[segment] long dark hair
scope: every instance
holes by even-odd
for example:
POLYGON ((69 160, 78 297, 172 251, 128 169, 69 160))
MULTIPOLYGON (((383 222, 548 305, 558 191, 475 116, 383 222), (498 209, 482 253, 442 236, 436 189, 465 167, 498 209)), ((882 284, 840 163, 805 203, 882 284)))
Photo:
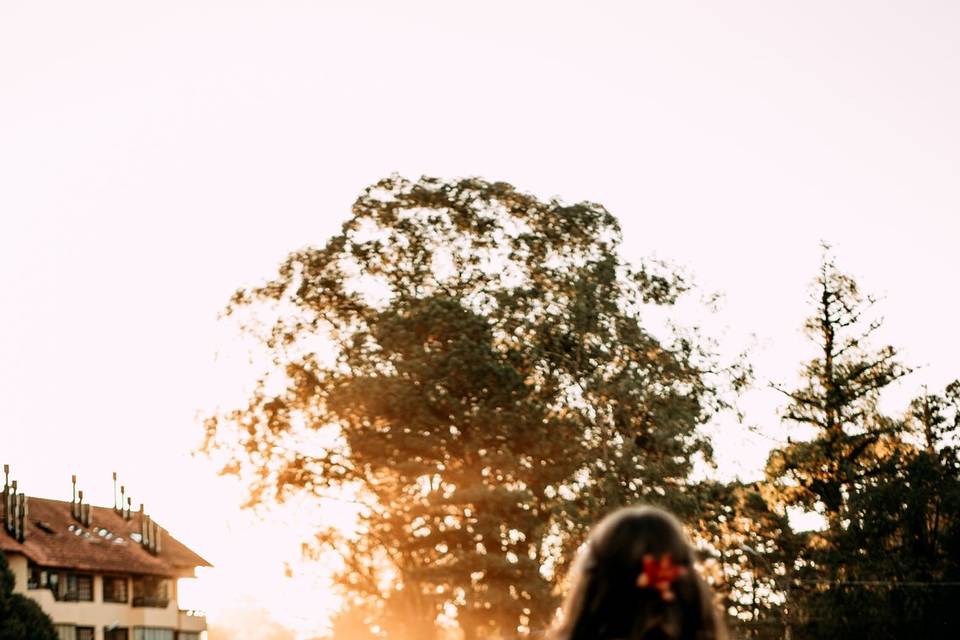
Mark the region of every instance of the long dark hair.
POLYGON ((572 568, 570 589, 559 619, 547 636, 551 640, 723 640, 726 635, 718 614, 712 592, 694 568, 694 552, 675 517, 663 510, 651 507, 623 508, 608 516, 594 528, 572 568), (666 555, 681 573, 672 583, 667 597, 657 588, 641 588, 637 582, 644 569, 644 558, 662 559, 666 555))

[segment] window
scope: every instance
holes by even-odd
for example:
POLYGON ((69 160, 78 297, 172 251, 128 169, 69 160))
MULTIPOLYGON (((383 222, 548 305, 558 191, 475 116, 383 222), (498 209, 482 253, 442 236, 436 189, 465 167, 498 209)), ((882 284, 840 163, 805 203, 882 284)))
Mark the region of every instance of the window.
POLYGON ((174 640, 174 631, 171 629, 152 627, 136 627, 134 629, 133 640, 174 640))
POLYGON ((70 625, 54 625, 55 630, 59 640, 95 640, 95 631, 94 627, 87 627, 70 625))
POLYGON ((57 581, 59 589, 54 590, 54 596, 57 600, 64 601, 93 601, 93 580, 91 575, 87 574, 64 573, 60 575, 57 581))
POLYGON ((200 632, 186 632, 182 631, 177 633, 177 640, 200 640, 200 632))
POLYGON ((59 624, 54 627, 58 637, 58 640, 76 640, 76 627, 73 625, 63 625, 59 624))
POLYGON ((126 577, 114 576, 104 576, 103 581, 103 602, 109 602, 124 603, 128 602, 128 581, 126 577))
POLYGON ((55 598, 57 598, 59 591, 59 582, 60 574, 55 572, 48 572, 46 577, 47 579, 45 583, 41 583, 41 587, 45 587, 50 589, 53 593, 55 598))
POLYGON ((167 608, 169 601, 169 580, 158 576, 140 576, 133 578, 132 585, 133 602, 132 603, 134 607, 150 607, 167 608))
POLYGON ((104 627, 104 640, 129 640, 129 630, 126 628, 121 628, 117 627, 113 628, 108 628, 104 627))
POLYGON ((46 569, 36 566, 29 567, 28 584, 28 589, 50 589, 55 600, 62 601, 93 601, 93 576, 89 574, 73 573, 46 569))
POLYGON ((46 585, 46 572, 36 565, 30 562, 29 566, 28 585, 28 589, 39 589, 46 585))

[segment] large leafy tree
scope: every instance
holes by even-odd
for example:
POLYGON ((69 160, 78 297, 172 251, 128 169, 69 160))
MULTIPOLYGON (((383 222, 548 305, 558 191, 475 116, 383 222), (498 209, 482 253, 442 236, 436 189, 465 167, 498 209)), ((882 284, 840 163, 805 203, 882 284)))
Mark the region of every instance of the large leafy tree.
POLYGON ((14 583, 14 575, 10 569, 5 553, 0 552, 0 640, 57 640, 58 637, 50 618, 35 601, 20 594, 13 593, 14 583))
POLYGON ((554 586, 586 527, 611 507, 645 498, 688 510, 694 503, 687 480, 697 456, 710 457, 710 447, 697 429, 722 405, 720 390, 725 382, 697 335, 665 324, 655 333, 644 323, 647 306, 670 307, 687 288, 683 277, 655 262, 632 268, 619 258, 620 231, 615 219, 599 204, 544 201, 506 185, 477 179, 412 181, 393 176, 366 189, 340 232, 323 246, 293 252, 266 285, 238 291, 229 306, 271 353, 272 364, 245 406, 209 419, 207 448, 230 456, 226 469, 250 479, 252 502, 276 500, 295 492, 348 494, 363 504, 356 531, 319 531, 314 551, 340 554, 342 569, 337 578, 352 611, 381 636, 424 639, 434 637, 437 619, 455 620, 467 640, 544 627, 555 608, 554 586))

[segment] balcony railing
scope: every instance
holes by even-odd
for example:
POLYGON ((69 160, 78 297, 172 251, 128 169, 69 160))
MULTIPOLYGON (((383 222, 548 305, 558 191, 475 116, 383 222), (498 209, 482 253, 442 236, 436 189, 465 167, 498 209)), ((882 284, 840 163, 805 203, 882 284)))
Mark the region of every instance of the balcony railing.
POLYGON ((166 597, 156 596, 135 596, 132 600, 132 607, 139 607, 166 608, 168 605, 170 600, 166 597))
POLYGON ((65 602, 91 602, 93 599, 92 594, 88 593, 81 594, 80 592, 76 591, 60 592, 55 589, 50 589, 53 596, 56 601, 65 602))
POLYGON ((206 620, 204 612, 196 610, 179 610, 178 628, 181 632, 201 632, 207 630, 206 620))

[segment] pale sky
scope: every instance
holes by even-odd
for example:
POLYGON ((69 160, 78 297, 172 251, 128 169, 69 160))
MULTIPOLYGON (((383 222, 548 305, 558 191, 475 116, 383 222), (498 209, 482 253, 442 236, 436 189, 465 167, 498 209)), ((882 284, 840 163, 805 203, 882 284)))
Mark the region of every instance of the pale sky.
MULTIPOLYGON (((960 343, 955 337, 960 226, 960 4, 953 2, 476 2, 58 2, 0 0, 0 455, 32 495, 68 498, 71 472, 97 502, 110 503, 110 473, 114 469, 160 522, 218 566, 195 585, 189 604, 208 609, 212 621, 229 617, 228 608, 254 599, 282 622, 304 632, 322 619, 323 587, 308 577, 284 578, 283 561, 296 564, 300 538, 321 517, 312 511, 278 514, 265 523, 237 510, 241 492, 231 481, 214 481, 211 465, 189 456, 202 437, 196 416, 239 394, 243 355, 217 314, 234 288, 268 277, 287 251, 323 241, 340 226, 360 189, 386 174, 487 177, 542 195, 602 202, 622 221, 627 258, 654 254, 683 265, 707 288, 725 293, 724 310, 711 325, 727 327, 731 353, 754 341, 758 380, 792 381, 805 351, 799 330, 822 239, 834 243, 840 264, 884 300, 885 337, 922 369, 897 391, 904 399, 925 383, 935 388, 960 375, 960 343)), ((719 447, 721 474, 757 475, 770 440, 728 428, 719 447)), ((749 420, 776 437, 776 395, 761 389, 743 399, 749 420)))

